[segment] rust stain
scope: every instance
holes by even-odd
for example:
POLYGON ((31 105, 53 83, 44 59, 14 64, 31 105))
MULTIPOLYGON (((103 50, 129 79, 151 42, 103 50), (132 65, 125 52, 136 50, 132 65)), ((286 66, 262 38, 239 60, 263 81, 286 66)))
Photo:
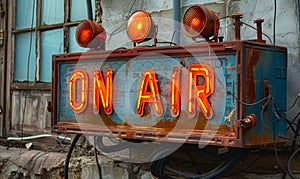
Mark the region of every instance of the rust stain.
POLYGON ((177 119, 171 120, 162 120, 158 122, 155 126, 157 128, 162 128, 166 130, 170 130, 173 129, 179 120, 178 117, 177 119))
MULTIPOLYGON (((246 140, 245 146, 255 146, 260 145, 273 144, 274 142, 274 140, 272 136, 266 135, 258 135, 247 133, 246 136, 247 142, 246 140)), ((278 138, 280 139, 276 139, 276 143, 283 143, 287 141, 283 139, 278 138)))
POLYGON ((259 61, 262 53, 262 51, 257 49, 249 49, 246 60, 246 100, 247 98, 249 103, 253 103, 255 101, 256 97, 255 85, 254 76, 254 72, 255 68, 259 61))
MULTIPOLYGON (((225 124, 218 125, 220 124, 212 124, 210 120, 204 119, 199 112, 199 116, 197 120, 195 119, 190 119, 187 117, 178 118, 171 120, 163 119, 158 122, 155 126, 151 127, 143 127, 147 130, 155 130, 167 132, 167 133, 171 131, 175 132, 183 130, 190 131, 194 131, 197 133, 201 134, 203 130, 211 131, 215 131, 220 133, 235 132, 236 132, 235 126, 234 124, 230 126, 229 126, 225 124)), ((60 123, 60 126, 68 126, 72 124, 74 125, 78 125, 83 128, 86 127, 84 124, 90 124, 92 128, 96 127, 105 127, 109 128, 114 127, 132 129, 138 128, 139 126, 130 125, 125 122, 121 123, 118 123, 114 121, 108 116, 104 114, 100 114, 97 118, 94 114, 87 113, 79 118, 83 119, 81 120, 77 120, 77 123, 60 123), (100 118, 101 115, 101 119, 100 118)))
MULTIPOLYGON (((182 129, 198 131, 208 130, 212 131, 225 132, 235 132, 235 125, 230 126, 223 124, 219 125, 217 124, 213 124, 208 120, 204 118, 204 116, 199 113, 199 116, 197 120, 193 119, 189 119, 188 117, 181 117, 180 119, 178 118, 175 120, 162 120, 154 126, 156 127, 154 128, 159 128, 164 130, 169 131, 173 130, 174 128, 178 129, 182 129)), ((182 113, 181 116, 183 115, 182 113)))

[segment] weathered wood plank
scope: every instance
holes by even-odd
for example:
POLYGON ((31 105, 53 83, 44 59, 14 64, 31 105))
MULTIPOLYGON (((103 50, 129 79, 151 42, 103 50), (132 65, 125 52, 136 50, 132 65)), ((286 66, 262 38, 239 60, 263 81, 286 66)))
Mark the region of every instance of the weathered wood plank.
POLYGON ((47 104, 51 99, 51 95, 49 91, 22 91, 18 90, 18 91, 14 90, 12 93, 12 109, 11 130, 14 130, 28 132, 48 133, 51 132, 51 114, 47 110, 47 104))

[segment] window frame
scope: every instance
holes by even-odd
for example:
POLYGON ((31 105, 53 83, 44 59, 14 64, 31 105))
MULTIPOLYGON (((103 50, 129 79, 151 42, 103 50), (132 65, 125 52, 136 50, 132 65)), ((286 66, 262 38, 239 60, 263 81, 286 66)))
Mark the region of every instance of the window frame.
POLYGON ((40 77, 41 47, 41 33, 45 31, 57 29, 63 29, 63 53, 68 53, 70 44, 69 33, 71 27, 76 27, 82 20, 71 21, 71 0, 64 0, 64 21, 61 23, 46 25, 41 25, 42 7, 42 0, 35 0, 36 6, 36 22, 35 27, 31 28, 24 28, 16 29, 16 6, 18 1, 14 0, 12 6, 13 4, 13 10, 12 14, 13 14, 12 20, 13 20, 11 33, 12 37, 12 47, 10 48, 14 49, 15 45, 15 37, 17 34, 28 33, 28 32, 35 33, 36 38, 34 39, 35 41, 36 65, 36 69, 34 81, 29 81, 19 82, 14 80, 14 72, 15 54, 14 50, 12 50, 12 57, 11 80, 10 87, 13 91, 15 89, 20 90, 47 90, 47 91, 51 90, 51 82, 40 82, 40 77))

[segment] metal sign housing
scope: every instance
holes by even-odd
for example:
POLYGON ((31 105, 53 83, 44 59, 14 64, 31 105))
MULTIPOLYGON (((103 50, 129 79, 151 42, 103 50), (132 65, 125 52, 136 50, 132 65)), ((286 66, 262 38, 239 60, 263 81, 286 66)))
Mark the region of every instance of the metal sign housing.
POLYGON ((285 117, 286 102, 287 52, 286 48, 248 41, 235 41, 233 42, 201 43, 192 45, 126 49, 110 51, 92 51, 80 53, 53 55, 52 119, 53 130, 58 133, 71 133, 107 136, 115 136, 126 139, 147 140, 162 140, 168 142, 182 142, 194 144, 204 143, 217 146, 245 147, 269 144, 275 142, 285 142, 280 139, 274 140, 274 135, 286 137, 286 122, 275 118, 279 115, 285 117))

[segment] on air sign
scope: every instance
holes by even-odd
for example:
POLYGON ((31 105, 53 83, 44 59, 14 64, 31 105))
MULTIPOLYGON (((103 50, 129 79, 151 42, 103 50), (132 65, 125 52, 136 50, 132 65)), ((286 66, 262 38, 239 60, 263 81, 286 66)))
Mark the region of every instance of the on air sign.
MULTIPOLYGON (((92 72, 92 76, 89 76, 86 70, 82 69, 75 69, 70 76, 69 82, 69 103, 70 107, 74 113, 81 113, 85 111, 87 107, 89 94, 89 85, 92 89, 92 101, 93 111, 95 114, 99 114, 100 106, 107 115, 111 115, 113 111, 113 93, 115 93, 119 90, 113 88, 113 69, 109 68, 104 72, 105 76, 104 76, 102 71, 97 69, 92 72)), ((211 119, 213 115, 213 109, 208 98, 214 91, 214 71, 208 64, 192 64, 188 69, 188 77, 187 81, 188 91, 187 111, 189 116, 192 118, 197 114, 196 103, 200 108, 206 119, 211 119)), ((162 103, 160 91, 160 84, 155 71, 147 67, 144 71, 140 81, 139 87, 137 90, 137 94, 135 111, 136 115, 142 117, 144 114, 145 106, 151 103, 157 117, 161 117, 165 112, 162 103)), ((181 105, 180 101, 181 81, 181 67, 175 65, 171 70, 169 89, 170 100, 168 105, 170 106, 170 113, 172 117, 178 117, 181 110, 180 105, 181 105)))
POLYGON ((267 107, 262 112, 262 107, 269 97, 270 91, 279 112, 286 110, 286 96, 281 94, 286 92, 286 48, 276 47, 276 51, 268 45, 263 46, 250 41, 237 41, 235 42, 210 43, 210 47, 205 43, 182 46, 167 46, 147 48, 138 48, 110 51, 93 51, 82 53, 53 55, 52 112, 52 125, 55 132, 75 133, 106 136, 116 136, 127 139, 150 140, 155 140, 159 139, 170 142, 184 142, 196 144, 207 144, 221 146, 229 146, 242 147, 272 143, 272 137, 268 138, 270 134, 265 128, 263 121, 267 126, 276 122, 276 132, 285 137, 286 131, 284 121, 275 120, 274 109, 267 107))
POLYGON ((179 119, 188 120, 195 122, 199 118, 204 124, 197 127, 202 129, 205 123, 209 122, 216 126, 225 122, 223 121, 226 109, 229 113, 235 103, 225 104, 231 96, 227 96, 226 88, 233 89, 235 84, 232 78, 226 80, 226 76, 231 74, 226 72, 226 65, 227 63, 225 58, 205 57, 195 57, 191 56, 183 57, 160 55, 144 55, 127 58, 98 58, 95 53, 91 58, 77 56, 75 61, 62 60, 62 61, 57 60, 57 65, 54 66, 57 76, 57 104, 56 111, 57 120, 63 122, 76 122, 91 123, 101 120, 107 121, 111 124, 117 125, 125 123, 132 126, 154 127, 161 124, 165 130, 173 126, 165 123, 176 123, 179 119))

